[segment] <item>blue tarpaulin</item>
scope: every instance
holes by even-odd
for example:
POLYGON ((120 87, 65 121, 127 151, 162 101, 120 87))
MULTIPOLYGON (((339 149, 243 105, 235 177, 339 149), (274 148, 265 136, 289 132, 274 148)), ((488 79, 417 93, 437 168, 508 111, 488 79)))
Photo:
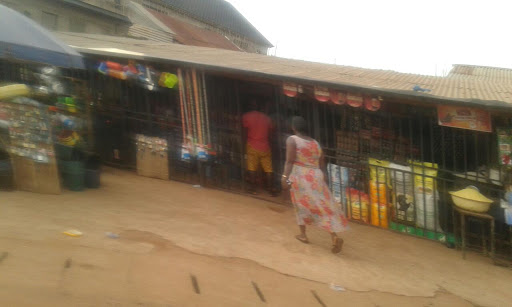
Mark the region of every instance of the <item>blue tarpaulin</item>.
POLYGON ((26 16, 0 4, 0 58, 24 60, 53 65, 66 68, 75 68, 84 69, 85 67, 81 55, 73 49, 62 42, 47 30, 26 16))

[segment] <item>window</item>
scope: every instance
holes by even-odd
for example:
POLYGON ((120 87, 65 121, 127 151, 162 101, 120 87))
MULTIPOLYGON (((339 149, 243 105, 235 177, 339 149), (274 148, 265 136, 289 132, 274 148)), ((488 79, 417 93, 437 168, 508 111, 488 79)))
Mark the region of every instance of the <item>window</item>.
POLYGON ((42 25, 48 29, 51 30, 57 30, 58 20, 58 16, 55 14, 49 13, 47 12, 43 12, 42 17, 42 25))
POLYGON ((70 21, 70 31, 73 32, 84 33, 86 29, 86 25, 84 21, 73 19, 73 17, 70 21))

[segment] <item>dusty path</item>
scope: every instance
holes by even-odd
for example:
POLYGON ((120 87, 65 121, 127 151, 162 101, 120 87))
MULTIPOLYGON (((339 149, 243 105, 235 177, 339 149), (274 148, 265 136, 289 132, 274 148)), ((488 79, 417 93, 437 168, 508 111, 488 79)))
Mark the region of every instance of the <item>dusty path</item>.
POLYGON ((487 258, 472 254, 464 262, 458 252, 435 243, 355 224, 345 235, 346 246, 342 255, 335 256, 328 253, 329 237, 317 230, 310 231, 311 245, 304 245, 292 238, 296 230, 291 209, 233 194, 194 188, 187 185, 138 177, 130 173, 109 169, 103 177, 103 189, 78 193, 67 192, 59 196, 49 196, 20 192, 2 193, 0 208, 0 299, 1 305, 64 306, 249 306, 264 305, 255 288, 253 281, 269 306, 322 306, 312 292, 327 306, 469 306, 473 304, 489 306, 506 306, 512 299, 509 289, 512 279, 511 270, 493 266, 487 258), (79 238, 66 237, 60 232, 72 228, 80 229, 85 235, 79 238), (336 292, 328 288, 330 282, 342 285, 348 291, 336 292), (105 236, 105 232, 120 233, 120 239, 112 239, 105 236), (195 276, 200 292, 196 293, 192 285, 191 275, 195 276))

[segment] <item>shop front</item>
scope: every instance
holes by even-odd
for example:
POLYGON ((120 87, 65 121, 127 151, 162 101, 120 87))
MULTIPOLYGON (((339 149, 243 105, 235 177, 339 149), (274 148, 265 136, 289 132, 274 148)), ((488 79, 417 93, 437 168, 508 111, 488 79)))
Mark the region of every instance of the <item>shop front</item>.
POLYGON ((493 254, 490 247, 495 245, 498 253, 510 255, 510 233, 500 203, 505 194, 510 162, 509 130, 510 122, 510 111, 494 111, 482 106, 470 106, 447 101, 441 103, 434 101, 419 103, 412 97, 396 97, 382 93, 377 94, 354 89, 331 89, 283 82, 281 96, 277 104, 284 119, 298 114, 309 120, 311 133, 323 146, 328 162, 329 181, 333 194, 348 215, 353 221, 442 242, 452 247, 462 242, 460 223, 456 229, 459 217, 457 208, 454 204, 452 193, 469 187, 493 202, 489 210, 480 211, 496 224, 491 232, 488 223, 479 216, 470 218, 465 228, 464 243, 493 254))
MULTIPOLYGON (((306 78, 259 74, 248 69, 243 71, 226 70, 211 64, 207 66, 154 57, 137 58, 120 54, 101 55, 95 51, 88 51, 92 68, 89 78, 94 103, 96 147, 106 163, 130 168, 145 176, 174 180, 245 193, 248 182, 245 136, 241 118, 250 108, 250 102, 256 100, 261 110, 273 120, 275 128, 270 135, 275 188, 279 188, 279 176, 282 172, 285 154, 284 144, 291 131, 289 123, 292 116, 300 115, 306 119, 312 136, 323 146, 328 162, 329 182, 334 196, 349 218, 356 222, 442 242, 451 247, 462 244, 459 213, 454 205, 452 193, 474 185, 480 195, 493 202, 486 214, 492 217, 495 225, 491 231, 486 222, 474 217, 469 218, 465 228, 468 245, 487 250, 494 246, 497 253, 510 254, 510 234, 500 202, 505 196, 508 171, 511 163, 509 106, 423 95, 412 91, 397 91, 316 80, 311 77, 306 78), (146 68, 137 71, 149 70, 154 87, 149 88, 136 78, 99 69, 103 63, 126 70, 131 61, 146 68), (158 81, 165 75, 173 78, 173 86, 161 86, 158 81)), ((260 171, 257 182, 260 198, 269 195, 263 190, 264 178, 260 171)), ((282 201, 268 196, 269 200, 282 201)))

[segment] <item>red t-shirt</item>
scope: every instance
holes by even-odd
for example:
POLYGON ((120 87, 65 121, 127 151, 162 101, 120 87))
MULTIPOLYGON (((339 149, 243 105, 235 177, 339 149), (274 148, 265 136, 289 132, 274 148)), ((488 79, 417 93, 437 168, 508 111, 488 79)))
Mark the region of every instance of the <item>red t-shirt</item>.
POLYGON ((269 133, 272 128, 272 121, 268 116, 261 112, 256 111, 252 111, 243 115, 242 122, 243 120, 243 127, 248 129, 248 138, 247 142, 252 148, 259 151, 266 152, 270 150, 270 147, 268 139, 269 133))

